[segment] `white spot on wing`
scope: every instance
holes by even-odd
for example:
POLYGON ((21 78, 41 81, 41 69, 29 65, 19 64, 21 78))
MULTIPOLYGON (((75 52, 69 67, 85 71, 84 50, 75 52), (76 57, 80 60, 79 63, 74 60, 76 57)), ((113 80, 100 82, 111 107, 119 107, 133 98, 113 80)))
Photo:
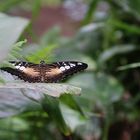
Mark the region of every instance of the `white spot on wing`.
POLYGON ((77 63, 78 65, 82 65, 82 63, 80 62, 77 63))
POLYGON ((61 67, 59 68, 61 71, 65 71, 65 67, 61 67))
POLYGON ((70 66, 65 66, 65 69, 70 69, 70 66))
POLYGON ((21 67, 18 65, 14 67, 17 69, 19 69, 21 67))
POLYGON ((62 65, 66 66, 66 63, 64 62, 62 62, 62 65))
POLYGON ((70 62, 70 67, 72 67, 77 66, 75 64, 71 63, 70 62))
POLYGON ((17 65, 21 66, 23 64, 20 63, 17 65))
POLYGON ((20 70, 22 71, 26 68, 23 66, 19 67, 20 70))

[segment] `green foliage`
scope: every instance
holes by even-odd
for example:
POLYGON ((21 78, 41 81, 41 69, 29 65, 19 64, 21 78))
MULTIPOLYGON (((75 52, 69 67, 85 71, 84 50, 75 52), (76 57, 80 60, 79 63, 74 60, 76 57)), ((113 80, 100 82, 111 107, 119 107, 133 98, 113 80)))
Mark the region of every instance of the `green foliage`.
POLYGON ((83 24, 87 24, 91 22, 93 15, 97 7, 97 5, 99 1, 100 0, 92 0, 90 4, 89 2, 89 6, 84 20, 83 19, 83 24))
POLYGON ((48 97, 46 97, 44 103, 42 105, 43 109, 49 114, 49 116, 54 122, 58 127, 60 131, 64 133, 65 135, 69 135, 71 134, 71 130, 70 129, 66 124, 64 119, 60 110, 59 103, 60 102, 56 99, 48 97))
POLYGON ((3 61, 7 56, 10 50, 10 47, 17 41, 23 30, 24 30, 28 23, 28 20, 23 18, 17 17, 11 17, 4 14, 0 13, 0 30, 1 28, 0 37, 1 38, 0 41, 1 46, 0 49, 1 49, 0 52, 2 52, 0 58, 1 61, 3 61), (7 40, 8 37, 8 42, 7 40))
POLYGON ((132 63, 134 64, 129 64, 127 65, 118 67, 117 71, 118 70, 124 70, 131 69, 135 68, 140 67, 140 63, 132 63))
POLYGON ((0 3, 0 11, 3 11, 4 12, 10 9, 11 7, 16 5, 20 3, 22 1, 18 0, 8 0, 6 1, 2 0, 0 3))
POLYGON ((47 34, 43 34, 45 35, 40 39, 39 44, 31 44, 27 46, 24 48, 23 49, 23 54, 26 60, 32 62, 39 63, 40 61, 41 60, 45 60, 43 61, 49 62, 53 60, 54 54, 55 49, 59 47, 59 34, 60 36, 59 31, 60 33, 59 28, 55 27, 54 28, 47 32, 47 34))
MULTIPOLYGON (((9 130, 9 136, 0 136, 2 138, 9 139, 11 134, 13 139, 24 130, 23 139, 44 139, 44 138, 52 140, 58 139, 63 139, 63 134, 68 138, 73 134, 74 139, 78 139, 78 135, 81 139, 85 139, 89 135, 93 138, 107 140, 109 139, 108 132, 111 125, 116 121, 126 119, 127 121, 134 122, 139 119, 139 109, 138 104, 140 100, 139 95, 139 45, 139 35, 140 31, 139 24, 139 4, 138 0, 134 1, 127 0, 123 1, 103 1, 107 8, 108 9, 102 11, 103 16, 97 16, 99 12, 98 8, 102 1, 98 0, 87 1, 88 10, 77 33, 71 38, 62 37, 60 34, 60 29, 56 27, 51 29, 38 40, 38 43, 34 42, 29 44, 23 44, 27 41, 20 41, 16 44, 18 38, 28 22, 27 20, 23 19, 10 17, 5 15, 0 16, 0 31, 2 27, 0 34, 1 52, 5 52, 1 49, 6 49, 6 55, 0 57, 1 62, 5 59, 5 66, 8 59, 24 59, 32 62, 39 63, 40 60, 44 60, 47 62, 69 60, 76 60, 86 62, 89 66, 87 70, 76 75, 64 81, 68 86, 64 84, 59 85, 51 84, 38 85, 30 84, 16 83, 15 88, 10 91, 0 92, 2 99, 0 106, 0 117, 5 117, 20 114, 15 117, 11 117, 9 124, 12 123, 12 127, 6 123, 7 118, 0 121, 1 126, 2 126, 9 130), (75 88, 75 86, 82 88, 81 96, 75 96, 64 94, 65 93, 73 93, 75 94, 80 92, 79 88, 75 88), (15 129, 16 124, 11 122, 15 122, 14 121, 21 124, 23 127, 15 129), (124 99, 126 90, 128 93, 128 98, 124 99), (17 32, 16 27, 22 28, 17 32), (6 25, 5 29, 2 25, 6 25), (10 48, 14 43, 14 47, 10 48), (15 26, 15 19, 17 24, 15 26), (30 91, 34 89, 34 92, 30 91), (29 134, 35 134, 33 136, 29 134)), ((38 16, 41 4, 41 1, 37 0, 34 4, 32 8, 34 18, 38 16)), ((5 81, 5 85, 1 85, 1 90, 4 90, 4 86, 9 88, 6 83, 15 81, 12 77, 8 76, 8 79, 2 72, 1 76, 5 81)))

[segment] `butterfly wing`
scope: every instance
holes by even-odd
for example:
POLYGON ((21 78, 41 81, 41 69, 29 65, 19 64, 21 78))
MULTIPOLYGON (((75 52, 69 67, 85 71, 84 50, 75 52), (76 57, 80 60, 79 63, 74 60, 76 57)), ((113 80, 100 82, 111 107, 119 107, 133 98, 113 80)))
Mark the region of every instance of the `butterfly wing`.
POLYGON ((87 68, 88 65, 84 63, 80 62, 70 61, 62 62, 58 62, 50 64, 45 64, 44 62, 39 64, 36 64, 24 62, 20 62, 10 61, 10 62, 14 67, 15 68, 8 67, 4 67, 0 68, 2 70, 9 72, 10 74, 18 76, 19 78, 25 80, 23 81, 34 82, 32 83, 37 82, 51 83, 60 81, 67 77, 69 77, 68 76, 83 70, 87 68))
POLYGON ((71 61, 68 61, 64 62, 60 62, 49 64, 47 64, 47 68, 48 67, 46 70, 45 75, 45 82, 57 82, 62 80, 73 74, 83 70, 87 68, 88 66, 87 64, 80 62, 71 61))
POLYGON ((39 73, 40 73, 38 67, 38 65, 36 64, 31 63, 23 62, 10 61, 10 62, 13 66, 13 68, 9 67, 4 67, 0 68, 2 70, 6 71, 11 74, 14 75, 18 76, 19 78, 25 80, 23 81, 34 82, 40 82, 40 78, 41 80, 39 73))

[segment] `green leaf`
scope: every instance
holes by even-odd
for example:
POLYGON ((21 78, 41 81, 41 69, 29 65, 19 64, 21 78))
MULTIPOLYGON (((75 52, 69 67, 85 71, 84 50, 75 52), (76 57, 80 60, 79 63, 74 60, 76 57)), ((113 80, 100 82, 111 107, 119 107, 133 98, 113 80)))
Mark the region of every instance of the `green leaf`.
POLYGON ((81 113, 77 111, 71 108, 70 108, 66 105, 62 103, 60 105, 60 109, 61 109, 63 117, 67 125, 70 127, 71 131, 73 131, 79 126, 83 124, 85 124, 86 120, 84 116, 80 114, 81 113))
POLYGON ((84 20, 83 19, 83 24, 85 24, 89 23, 92 19, 93 14, 97 7, 97 5, 99 1, 100 0, 91 0, 91 3, 89 4, 89 8, 87 12, 84 20))
POLYGON ((83 115, 84 117, 84 114, 81 108, 72 95, 68 94, 70 95, 67 95, 65 94, 61 96, 60 99, 61 103, 67 105, 69 108, 70 109, 80 112, 82 116, 83 115))
MULTIPOLYGON (((24 89, 22 90, 27 89, 32 90, 36 92, 45 93, 43 94, 49 95, 53 97, 59 97, 64 94, 74 94, 79 95, 81 91, 81 88, 76 87, 71 85, 63 84, 55 84, 55 83, 53 84, 49 83, 51 84, 47 83, 48 84, 44 83, 12 83, 14 82, 0 85, 0 88, 11 89, 24 89)), ((31 95, 27 93, 26 95, 31 95)))
POLYGON ((111 20, 110 19, 110 24, 116 26, 116 27, 131 33, 135 34, 140 35, 140 30, 139 26, 129 24, 115 19, 111 20))
POLYGON ((120 100, 121 97, 123 92, 123 88, 122 87, 117 80, 113 77, 112 76, 101 73, 95 73, 97 74, 89 73, 85 73, 77 75, 69 80, 68 83, 78 86, 82 88, 82 93, 80 97, 78 98, 77 99, 78 103, 86 112, 91 111, 92 108, 93 110, 93 106, 98 104, 98 105, 106 110, 108 106, 112 104, 112 103, 117 101, 120 100))
POLYGON ((58 97, 64 94, 72 94, 79 95, 81 90, 80 88, 68 85, 60 84, 33 83, 13 83, 14 82, 10 83, 2 84, 0 86, 0 118, 3 117, 5 117, 13 115, 18 114, 29 109, 36 108, 38 108, 42 103, 45 98, 46 94, 47 95, 54 97, 58 97))
POLYGON ((35 50, 33 53, 29 52, 31 53, 26 56, 26 60, 28 60, 30 62, 34 62, 39 63, 41 59, 42 60, 46 60, 46 58, 48 62, 50 58, 51 57, 49 57, 52 52, 57 46, 58 45, 50 45, 46 47, 41 47, 41 45, 38 49, 37 47, 38 50, 35 50))
POLYGON ((7 12, 11 7, 13 7, 18 4, 22 2, 21 0, 7 0, 5 1, 1 1, 0 4, 0 11, 3 11, 7 12))
POLYGON ((24 30, 28 23, 28 20, 23 18, 18 17, 14 17, 8 16, 4 14, 0 13, 0 46, 1 44, 0 48, 0 52, 2 52, 0 56, 0 61, 3 61, 7 56, 12 46, 17 40, 21 34, 23 30, 24 30))
POLYGON ((40 105, 36 102, 35 102, 23 95, 20 89, 16 89, 12 88, 9 90, 8 88, 4 87, 2 88, 1 86, 0 91, 0 118, 3 118, 11 116, 22 113, 23 112, 27 110, 33 109, 32 110, 34 109, 32 108, 39 109, 40 107, 40 105))
POLYGON ((134 51, 138 48, 136 46, 129 44, 128 45, 124 44, 125 45, 120 45, 112 47, 113 48, 108 49, 101 53, 101 55, 99 57, 98 61, 101 63, 103 63, 110 59, 116 55, 128 53, 132 51, 134 51))
POLYGON ((48 96, 47 95, 44 99, 43 103, 42 101, 42 106, 44 110, 45 111, 46 111, 49 116, 55 123, 61 132, 62 132, 66 135, 70 135, 71 133, 71 131, 69 127, 67 126, 65 121, 62 115, 61 111, 59 107, 59 103, 58 99, 53 98, 48 96))
POLYGON ((59 47, 59 36, 60 36, 59 32, 59 28, 55 27, 51 29, 41 37, 40 42, 37 44, 31 44, 24 48, 23 53, 23 54, 25 57, 25 59, 31 62, 34 62, 39 63, 41 59, 42 60, 49 62, 51 61, 54 55, 53 54, 53 53, 56 49, 57 48, 59 47))
POLYGON ((20 52, 23 50, 21 48, 23 45, 24 44, 28 41, 25 39, 25 40, 17 42, 17 43, 13 45, 12 50, 10 52, 10 54, 9 54, 7 59, 10 60, 11 58, 11 61, 13 57, 18 58, 16 59, 21 59, 22 61, 23 57, 20 52))
POLYGON ((41 0, 37 0, 33 2, 32 9, 32 18, 35 19, 38 15, 41 8, 41 0))
POLYGON ((130 64, 118 67, 117 71, 118 70, 121 70, 119 71, 124 70, 131 69, 135 68, 140 67, 140 63, 134 63, 130 64))
POLYGON ((130 9, 129 9, 137 18, 138 20, 140 17, 140 7, 139 9, 140 1, 139 0, 135 0, 135 1, 128 0, 128 4, 130 9))
POLYGON ((116 1, 112 1, 116 3, 114 4, 118 6, 118 10, 120 11, 120 7, 124 12, 125 10, 124 14, 128 13, 132 15, 130 16, 135 16, 133 17, 137 18, 138 21, 140 17, 140 7, 139 9, 140 1, 138 0, 133 1, 131 0, 114 0, 116 1))

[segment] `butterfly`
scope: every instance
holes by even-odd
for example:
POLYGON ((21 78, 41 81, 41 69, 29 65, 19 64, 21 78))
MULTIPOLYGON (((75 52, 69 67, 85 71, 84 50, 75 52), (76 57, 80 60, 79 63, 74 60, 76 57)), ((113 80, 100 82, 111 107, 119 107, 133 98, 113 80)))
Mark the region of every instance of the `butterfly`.
POLYGON ((9 73, 17 76, 21 79, 25 81, 27 81, 31 83, 41 82, 42 83, 51 83, 58 82, 73 74, 83 70, 87 68, 88 66, 86 63, 73 61, 55 62, 50 64, 46 64, 44 61, 40 61, 40 64, 36 64, 28 62, 20 61, 8 61, 13 65, 13 69, 12 67, 1 67, 0 69, 9 73))

